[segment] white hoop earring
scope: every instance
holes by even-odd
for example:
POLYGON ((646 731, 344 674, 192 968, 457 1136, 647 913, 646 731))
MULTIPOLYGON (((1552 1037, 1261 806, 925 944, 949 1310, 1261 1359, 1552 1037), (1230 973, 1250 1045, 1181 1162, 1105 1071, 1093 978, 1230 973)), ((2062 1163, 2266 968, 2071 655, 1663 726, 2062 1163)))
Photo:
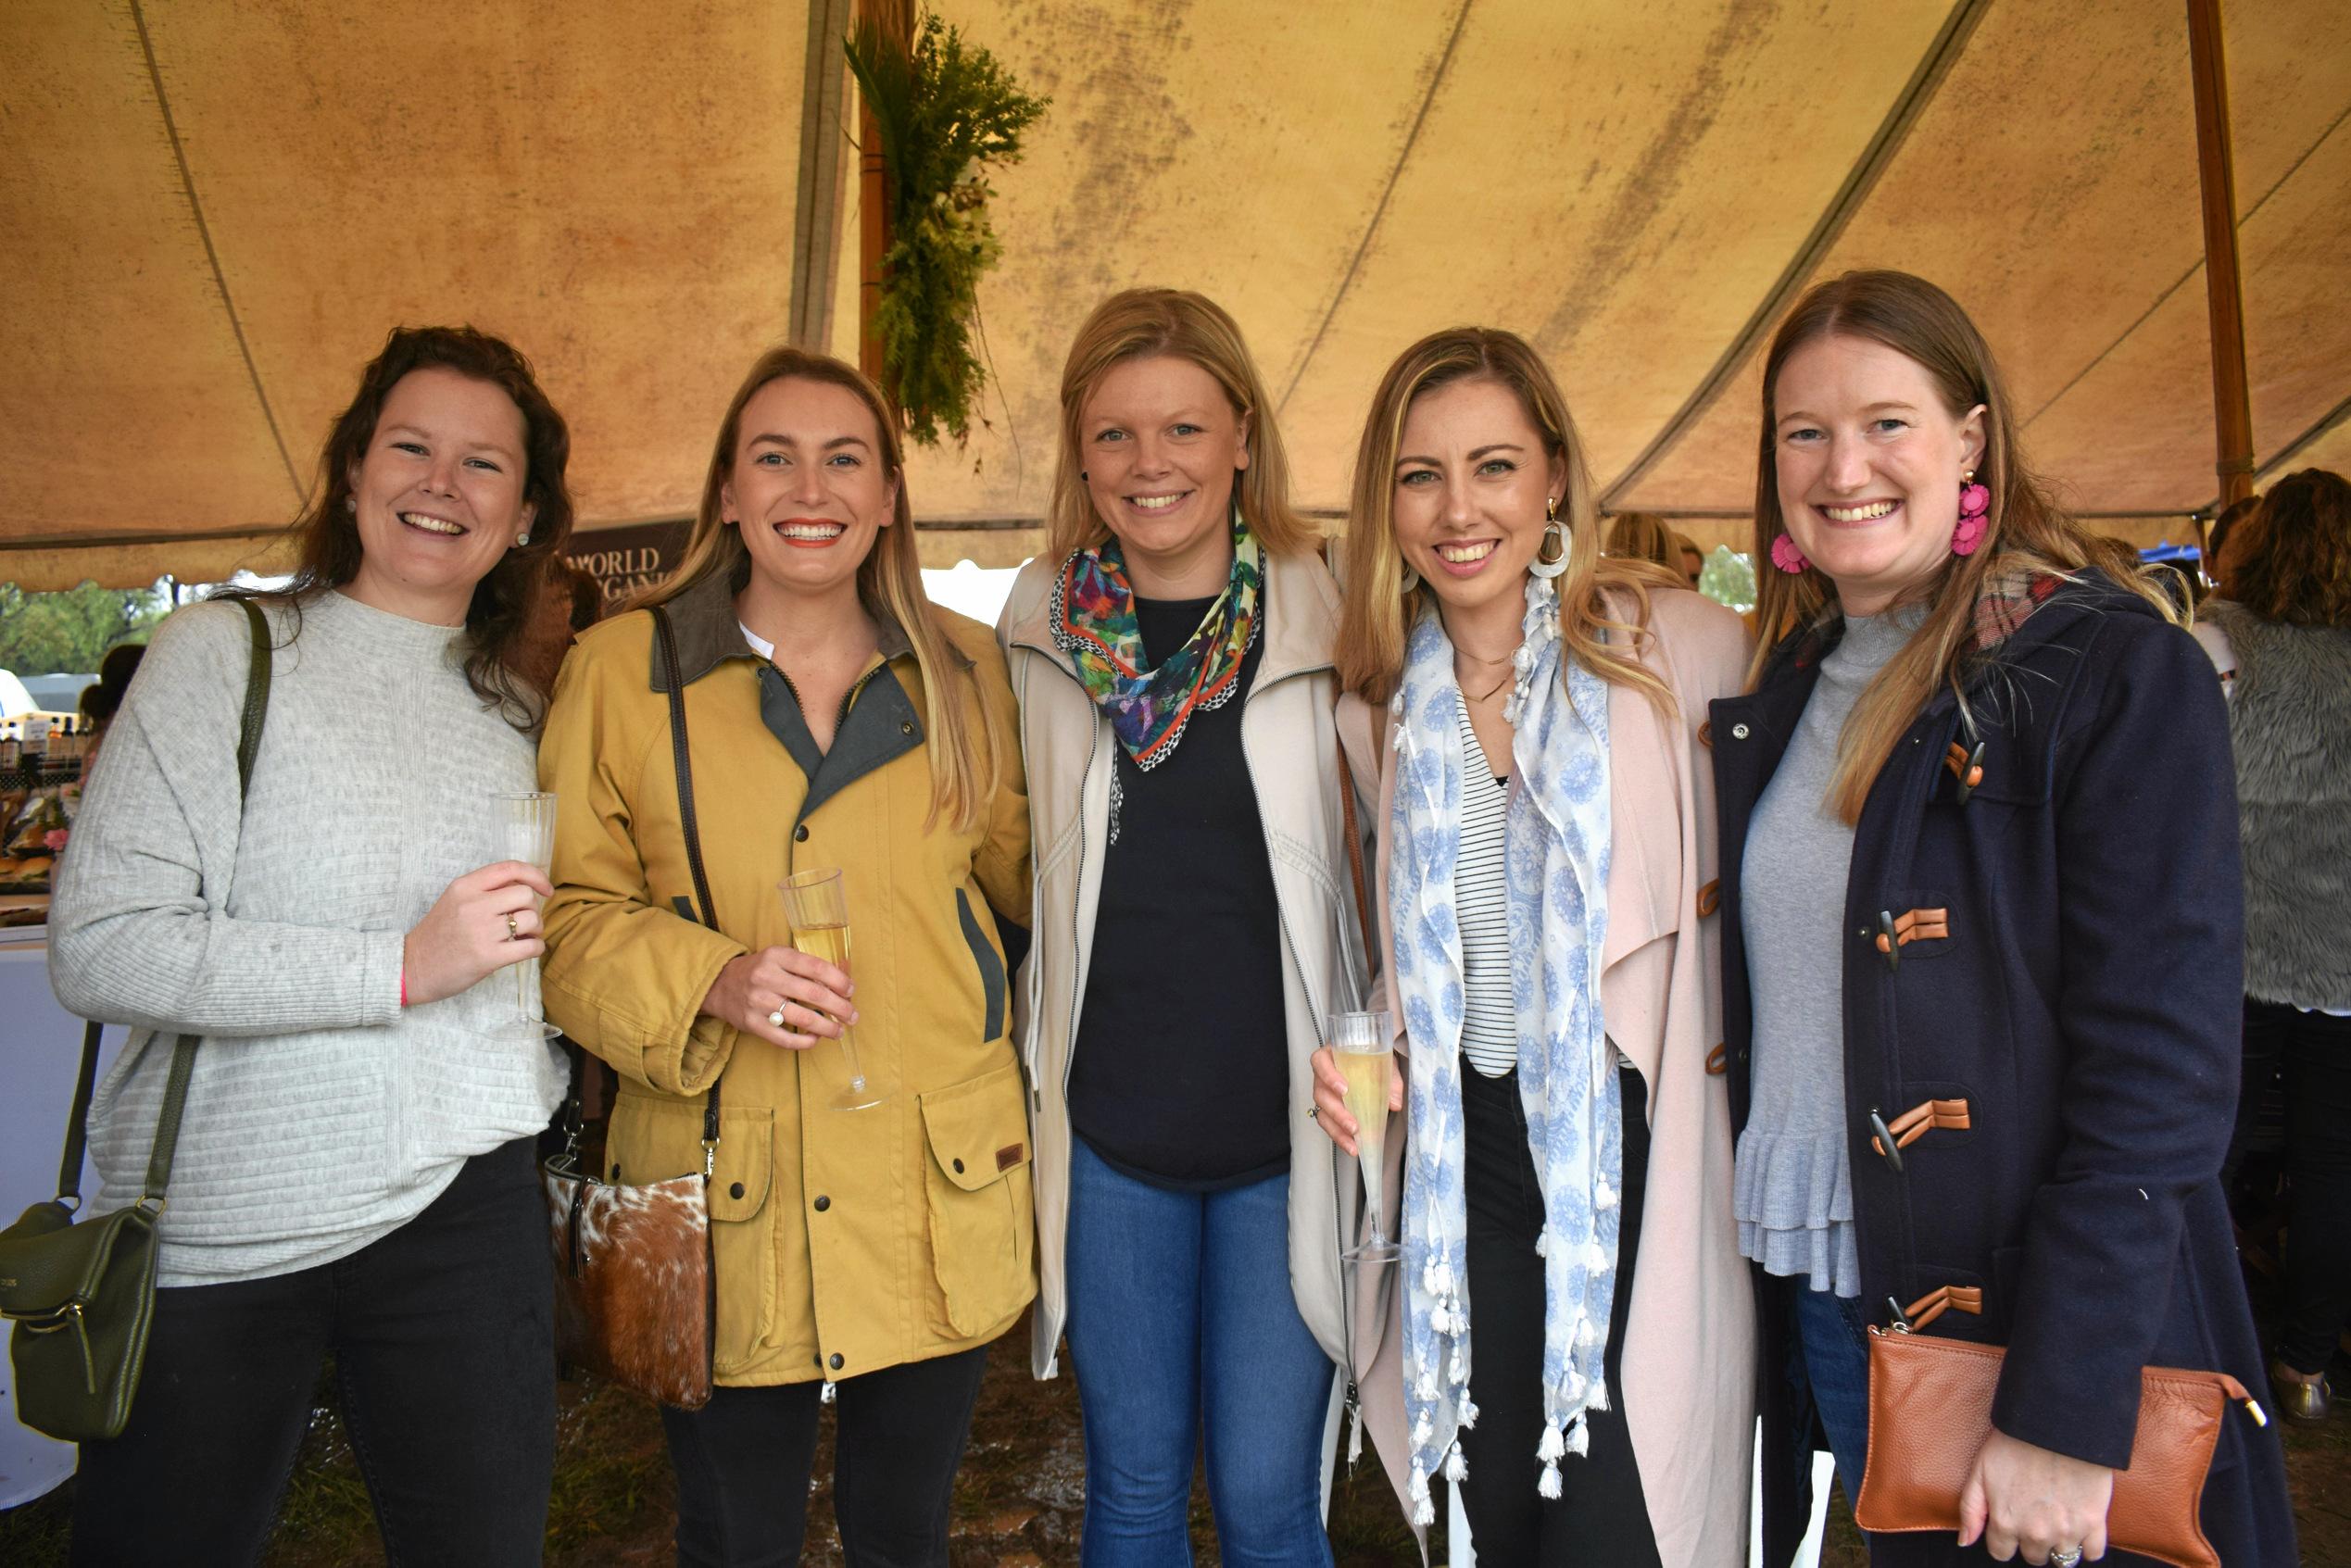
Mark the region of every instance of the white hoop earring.
POLYGON ((1402 568, 1402 594, 1410 594, 1420 586, 1420 580, 1415 571, 1407 564, 1402 568))
POLYGON ((1567 526, 1558 519, 1556 497, 1548 501, 1544 537, 1528 567, 1530 573, 1544 580, 1553 579, 1565 572, 1568 564, 1570 541, 1567 526))

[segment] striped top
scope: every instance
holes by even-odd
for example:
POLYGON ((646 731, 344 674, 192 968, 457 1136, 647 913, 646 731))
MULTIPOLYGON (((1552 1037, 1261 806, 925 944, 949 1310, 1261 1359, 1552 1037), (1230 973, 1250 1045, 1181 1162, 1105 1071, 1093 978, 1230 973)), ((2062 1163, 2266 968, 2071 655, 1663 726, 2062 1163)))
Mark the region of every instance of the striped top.
POLYGON ((1501 1077, 1515 1069, 1517 1060, 1517 1032, 1511 976, 1511 952, 1507 913, 1505 845, 1509 780, 1496 776, 1481 747, 1464 702, 1459 704, 1459 724, 1464 760, 1464 796, 1454 897, 1465 966, 1465 1015, 1460 1047, 1473 1067, 1488 1077, 1501 1077))

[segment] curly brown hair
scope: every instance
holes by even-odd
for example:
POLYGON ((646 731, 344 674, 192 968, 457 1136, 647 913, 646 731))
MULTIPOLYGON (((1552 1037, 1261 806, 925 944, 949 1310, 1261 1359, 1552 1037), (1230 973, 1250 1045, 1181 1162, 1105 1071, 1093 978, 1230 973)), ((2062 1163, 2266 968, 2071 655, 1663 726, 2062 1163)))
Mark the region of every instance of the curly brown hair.
POLYGON ((2224 595, 2263 619, 2296 626, 2351 627, 2351 482, 2332 471, 2314 468, 2295 471, 2269 489, 2257 510, 2240 523, 2222 588, 2224 595))
POLYGON ((514 727, 530 734, 544 716, 547 695, 525 671, 523 648, 532 606, 547 561, 560 551, 571 532, 574 511, 565 479, 571 442, 566 422, 541 388, 526 357, 500 337, 467 327, 397 327, 364 370, 353 400, 333 421, 321 454, 312 498, 287 531, 295 542, 296 570, 286 587, 259 596, 285 602, 298 608, 316 596, 350 582, 358 572, 364 552, 351 507, 352 478, 371 444, 384 402, 403 378, 421 368, 442 367, 500 388, 513 401, 524 420, 525 500, 535 506, 528 544, 508 550, 474 588, 464 623, 469 644, 464 668, 471 688, 514 727))

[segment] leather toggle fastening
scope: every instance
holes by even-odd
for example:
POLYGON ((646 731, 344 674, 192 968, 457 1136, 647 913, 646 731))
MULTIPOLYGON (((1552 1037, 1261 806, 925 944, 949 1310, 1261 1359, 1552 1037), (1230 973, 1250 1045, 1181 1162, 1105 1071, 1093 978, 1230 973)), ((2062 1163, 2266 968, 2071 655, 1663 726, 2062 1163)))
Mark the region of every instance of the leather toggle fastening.
POLYGON ((1874 940, 1876 949, 1889 960, 1889 969, 1897 969, 1899 964, 1898 947, 1915 941, 1948 938, 1948 909, 1942 909, 1908 910, 1897 918, 1889 911, 1880 911, 1880 931, 1874 940))
POLYGON ((1717 1044, 1705 1056, 1705 1071, 1708 1075, 1722 1076, 1728 1072, 1727 1044, 1717 1044))
POLYGON ((1923 1329, 1951 1309, 1980 1317, 1982 1311, 1982 1292, 1980 1287, 1944 1286, 1917 1299, 1905 1308, 1897 1306, 1890 1297, 1887 1303, 1893 1309, 1897 1329, 1905 1332, 1923 1329))
POLYGON ((1873 1115, 1873 1127, 1878 1129, 1871 1140, 1872 1150, 1884 1157, 1887 1151, 1884 1137, 1892 1135, 1895 1148, 1905 1148, 1932 1130, 1968 1130, 1971 1125, 1968 1102, 1965 1098, 1931 1099, 1886 1123, 1873 1115))
POLYGON ((1721 906, 1721 881, 1717 878, 1704 884, 1698 891, 1696 898, 1696 910, 1702 918, 1715 914, 1721 906))
POLYGON ((1956 780, 1955 801, 1964 805, 1976 788, 1980 787, 1985 773, 1981 764, 1988 743, 1980 740, 1970 751, 1955 740, 1947 748, 1945 765, 1956 780))

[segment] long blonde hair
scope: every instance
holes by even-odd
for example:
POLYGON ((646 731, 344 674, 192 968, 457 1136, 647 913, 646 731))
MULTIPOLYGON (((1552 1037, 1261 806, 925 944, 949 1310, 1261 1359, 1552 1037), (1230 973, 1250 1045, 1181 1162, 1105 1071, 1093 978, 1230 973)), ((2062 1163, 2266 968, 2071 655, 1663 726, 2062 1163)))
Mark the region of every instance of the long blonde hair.
POLYGON ((1067 355, 1061 385, 1061 445, 1048 511, 1049 551, 1055 559, 1104 543, 1111 532, 1092 504, 1084 478, 1082 422, 1085 406, 1103 378, 1123 362, 1162 356, 1179 358, 1200 367, 1217 382, 1238 417, 1247 421, 1248 465, 1236 475, 1235 494, 1243 518, 1263 547, 1271 555, 1311 552, 1320 543, 1317 532, 1291 507, 1287 460, 1270 401, 1237 322, 1223 308, 1197 292, 1143 287, 1117 293, 1099 305, 1081 327, 1067 355))
POLYGON ((1565 399, 1543 360, 1522 338, 1503 330, 1465 327, 1434 332, 1410 346, 1390 365, 1376 394, 1361 437, 1347 536, 1347 583, 1335 653, 1341 686, 1376 704, 1388 700, 1402 675, 1409 630, 1433 595, 1425 584, 1404 588, 1404 565, 1393 531, 1394 470, 1404 422, 1413 400, 1441 386, 1477 380, 1492 381, 1516 394, 1546 452, 1565 470, 1565 491, 1557 511, 1568 540, 1567 568, 1557 580, 1562 638, 1569 654, 1603 679, 1639 690, 1670 713, 1674 700, 1665 682, 1640 661, 1652 587, 1685 586, 1681 580, 1647 562, 1602 556, 1590 474, 1565 399), (1636 608, 1633 622, 1612 619, 1603 595, 1611 591, 1627 596, 1636 608))
POLYGON ((710 576, 723 574, 737 592, 748 580, 751 559, 739 530, 723 518, 722 490, 732 475, 744 408, 761 388, 779 380, 801 380, 840 387, 856 395, 874 417, 885 476, 898 481, 893 525, 881 529, 857 571, 858 597, 870 617, 895 621, 908 639, 923 675, 932 797, 925 828, 943 818, 961 833, 975 827, 1000 784, 1000 764, 986 734, 976 682, 924 588, 899 429, 879 389, 857 369, 833 357, 781 345, 761 355, 729 403, 713 445, 697 516, 676 571, 633 600, 628 608, 648 608, 675 599, 710 576))
MULTIPOLYGON (((1851 271, 1809 290, 1776 332, 1764 368, 1754 559, 1768 563, 1773 542, 1787 531, 1777 483, 1774 400, 1779 375, 1795 349, 1836 334, 1871 342, 1903 355, 1923 368, 1954 419, 1981 404, 1984 447, 1975 476, 1991 493, 1988 531, 1976 553, 1946 556, 1940 569, 1909 597, 1928 604, 1927 619, 1865 689, 1845 722, 1826 802, 1844 822, 1856 823, 1876 778, 1904 734, 1942 685, 1951 687, 1972 723, 1967 683, 1982 659, 1973 642, 1978 603, 1990 589, 2021 576, 2070 577, 2094 566, 2176 623, 2179 617, 2167 594, 2145 579, 2128 552, 2090 533, 2058 508, 2021 457, 2012 400, 1987 344, 1960 306, 1938 285, 1894 270, 1851 271)), ((1758 571, 1758 645, 1750 672, 1751 688, 1769 665, 1776 645, 1794 631, 1835 620, 1841 613, 1832 581, 1810 567, 1793 575, 1774 569, 1758 571)))

